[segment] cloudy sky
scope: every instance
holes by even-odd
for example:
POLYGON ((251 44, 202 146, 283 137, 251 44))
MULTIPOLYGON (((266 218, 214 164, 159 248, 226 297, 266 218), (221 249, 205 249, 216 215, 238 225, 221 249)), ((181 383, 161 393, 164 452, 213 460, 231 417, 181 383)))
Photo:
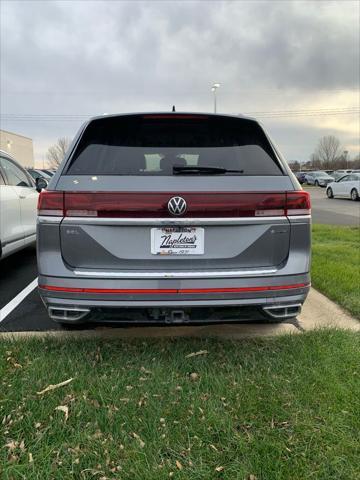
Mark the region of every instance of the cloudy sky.
POLYGON ((175 1, 88 1, 30 1, 1 0, 1 95, 0 100, 1 128, 33 137, 37 163, 41 164, 47 149, 60 136, 73 136, 87 116, 104 113, 169 110, 174 103, 179 111, 213 111, 212 83, 220 82, 218 93, 218 111, 226 113, 250 113, 260 119, 289 161, 306 161, 321 136, 331 134, 338 136, 345 148, 355 155, 359 149, 359 1, 335 1, 175 1))

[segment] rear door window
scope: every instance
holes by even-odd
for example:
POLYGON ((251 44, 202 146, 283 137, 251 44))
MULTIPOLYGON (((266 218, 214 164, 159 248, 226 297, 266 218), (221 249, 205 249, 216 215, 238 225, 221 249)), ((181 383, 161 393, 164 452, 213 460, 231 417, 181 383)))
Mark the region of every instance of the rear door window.
POLYGON ((15 186, 29 187, 32 186, 30 181, 25 172, 12 162, 1 156, 0 160, 2 168, 7 179, 7 183, 10 185, 15 186))
POLYGON ((66 171, 67 175, 124 175, 149 176, 174 175, 173 167, 214 167, 229 170, 234 170, 238 172, 222 172, 231 175, 283 175, 279 162, 268 140, 260 126, 254 121, 237 118, 178 115, 142 115, 138 116, 111 117, 93 120, 86 128, 66 171))

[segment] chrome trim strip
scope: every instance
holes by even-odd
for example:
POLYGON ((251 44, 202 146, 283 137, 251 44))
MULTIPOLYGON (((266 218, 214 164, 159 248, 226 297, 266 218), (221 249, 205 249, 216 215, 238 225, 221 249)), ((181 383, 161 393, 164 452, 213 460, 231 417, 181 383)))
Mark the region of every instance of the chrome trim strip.
POLYGON ((298 219, 300 220, 309 219, 310 221, 311 217, 311 214, 306 214, 304 215, 289 215, 286 217, 290 220, 294 220, 298 219))
POLYGON ((166 272, 136 272, 98 271, 78 270, 74 270, 74 274, 81 277, 102 278, 123 278, 130 279, 134 278, 138 279, 167 278, 165 279, 172 278, 190 279, 197 278, 224 278, 261 276, 275 274, 278 270, 275 268, 269 268, 265 269, 242 270, 202 271, 188 271, 166 272))
POLYGON ((90 225, 168 225, 235 225, 258 224, 287 223, 288 221, 305 220, 311 220, 311 215, 290 215, 288 216, 256 217, 239 217, 205 218, 201 217, 185 218, 110 218, 88 217, 71 217, 49 216, 38 216, 38 224, 60 224, 61 222, 65 224, 90 225))
POLYGON ((287 223, 289 219, 285 216, 275 216, 273 217, 247 217, 199 218, 201 217, 194 218, 110 218, 88 217, 65 217, 62 224, 93 225, 159 225, 228 225, 261 224, 269 224, 274 222, 287 223))
POLYGON ((63 217, 59 216, 38 216, 37 218, 37 222, 40 224, 60 224, 63 219, 63 217))

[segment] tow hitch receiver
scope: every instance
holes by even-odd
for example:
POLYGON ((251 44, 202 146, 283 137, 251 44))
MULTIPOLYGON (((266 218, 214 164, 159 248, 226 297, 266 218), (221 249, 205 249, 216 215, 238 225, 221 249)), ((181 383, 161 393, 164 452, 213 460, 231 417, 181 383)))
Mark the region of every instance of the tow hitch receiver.
POLYGON ((179 324, 189 322, 190 318, 189 314, 183 310, 179 309, 152 309, 149 313, 150 316, 156 320, 163 321, 168 324, 179 324))

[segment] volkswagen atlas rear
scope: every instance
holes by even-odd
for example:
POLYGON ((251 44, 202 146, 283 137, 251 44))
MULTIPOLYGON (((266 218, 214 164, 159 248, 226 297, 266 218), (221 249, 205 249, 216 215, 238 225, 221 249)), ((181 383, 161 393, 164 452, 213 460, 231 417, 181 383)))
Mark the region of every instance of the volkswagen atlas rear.
POLYGON ((238 116, 184 113, 148 113, 96 117, 88 121, 80 130, 57 172, 39 198, 38 213, 38 252, 39 292, 51 318, 65 324, 92 321, 136 323, 202 323, 258 320, 277 321, 294 317, 299 313, 310 287, 310 201, 286 163, 260 125, 254 119, 238 116))

